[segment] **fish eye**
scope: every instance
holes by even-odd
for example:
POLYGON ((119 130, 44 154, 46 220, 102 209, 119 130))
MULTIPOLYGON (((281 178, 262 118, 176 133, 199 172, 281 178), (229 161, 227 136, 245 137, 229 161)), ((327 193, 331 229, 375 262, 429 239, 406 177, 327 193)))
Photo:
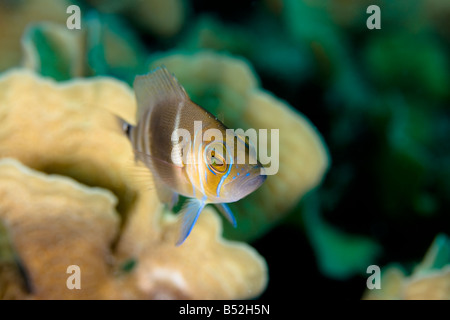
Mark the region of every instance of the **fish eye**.
POLYGON ((225 159, 223 155, 225 155, 226 151, 223 145, 223 144, 216 143, 213 145, 211 145, 207 147, 206 152, 206 161, 208 166, 213 172, 218 173, 223 173, 227 170, 228 166, 225 159), (217 148, 220 148, 224 151, 220 152, 217 150, 221 150, 217 148))

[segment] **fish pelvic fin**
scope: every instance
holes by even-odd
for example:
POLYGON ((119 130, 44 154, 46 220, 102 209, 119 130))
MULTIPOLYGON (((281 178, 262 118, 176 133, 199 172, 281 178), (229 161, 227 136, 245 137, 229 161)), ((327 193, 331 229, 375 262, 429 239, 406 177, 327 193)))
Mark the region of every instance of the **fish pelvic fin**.
POLYGON ((214 205, 216 206, 216 207, 225 217, 233 226, 235 229, 237 225, 237 224, 236 220, 231 210, 227 204, 225 203, 219 203, 214 205))
POLYGON ((205 201, 197 199, 188 199, 184 205, 180 213, 181 219, 181 224, 180 233, 177 241, 175 246, 179 246, 184 243, 184 242, 189 235, 193 228, 201 212, 205 206, 205 201))

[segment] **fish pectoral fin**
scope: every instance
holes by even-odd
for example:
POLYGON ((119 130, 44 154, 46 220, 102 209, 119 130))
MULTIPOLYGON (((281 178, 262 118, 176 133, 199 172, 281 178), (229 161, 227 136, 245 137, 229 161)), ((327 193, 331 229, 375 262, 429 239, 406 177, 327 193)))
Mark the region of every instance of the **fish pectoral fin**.
POLYGON ((205 206, 205 202, 197 199, 188 199, 180 212, 181 220, 181 224, 180 233, 176 245, 177 246, 181 245, 186 239, 189 235, 199 216, 201 212, 205 206))
POLYGON ((225 217, 233 226, 235 229, 237 225, 236 220, 231 210, 227 204, 225 203, 219 203, 214 205, 216 206, 216 207, 225 217))
POLYGON ((135 151, 135 160, 140 160, 145 166, 137 162, 134 167, 136 172, 136 176, 141 176, 148 187, 156 190, 160 201, 168 205, 170 211, 178 201, 179 197, 176 191, 177 185, 187 183, 187 180, 185 176, 182 172, 182 168, 174 164, 163 161, 143 152, 135 151))
POLYGON ((158 197, 158 198, 162 203, 167 204, 169 211, 170 209, 171 211, 178 201, 179 197, 178 194, 169 187, 167 185, 160 183, 156 183, 154 184, 158 197))
POLYGON ((187 179, 183 173, 183 166, 180 166, 173 163, 170 163, 152 156, 152 155, 134 149, 135 159, 140 161, 144 163, 146 167, 150 169, 154 180, 158 181, 158 179, 162 180, 164 183, 173 189, 177 189, 177 185, 188 183, 187 179))

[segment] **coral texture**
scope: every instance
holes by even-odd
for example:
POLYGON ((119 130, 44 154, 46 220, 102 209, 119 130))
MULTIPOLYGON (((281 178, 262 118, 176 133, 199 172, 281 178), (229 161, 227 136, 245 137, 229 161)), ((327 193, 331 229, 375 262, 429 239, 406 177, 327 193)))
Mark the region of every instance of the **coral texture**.
POLYGON ((404 300, 450 300, 450 240, 445 234, 439 234, 427 252, 423 260, 414 269, 409 276, 400 265, 390 265, 381 273, 381 283, 379 289, 366 290, 362 299, 373 300, 383 300, 387 299, 404 300))
POLYGON ((0 2, 0 71, 3 71, 10 67, 18 65, 21 59, 21 46, 20 41, 23 33, 29 23, 46 20, 55 22, 65 24, 67 18, 66 9, 69 5, 69 1, 49 0, 38 0, 34 1, 4 1, 0 2))
MULTIPOLYGON (((155 190, 149 190, 136 174, 141 172, 134 165, 131 147, 121 129, 114 113, 132 122, 135 111, 134 97, 128 86, 118 81, 104 78, 57 83, 23 70, 13 70, 0 78, 0 112, 3 125, 0 134, 0 156, 17 160, 2 160, 1 173, 2 204, 0 214, 11 240, 11 245, 29 276, 31 292, 16 290, 17 282, 8 282, 1 288, 5 297, 22 292, 18 297, 40 299, 103 298, 251 298, 259 295, 267 285, 267 267, 263 258, 247 244, 228 241, 221 237, 221 223, 215 211, 207 210, 200 218, 193 233, 183 246, 175 247, 174 233, 178 225, 171 212, 164 212, 164 206, 158 201, 155 190), (81 290, 69 290, 66 285, 68 265, 78 265, 81 270, 81 290)), ((8 271, 12 264, 8 261, 8 271)))

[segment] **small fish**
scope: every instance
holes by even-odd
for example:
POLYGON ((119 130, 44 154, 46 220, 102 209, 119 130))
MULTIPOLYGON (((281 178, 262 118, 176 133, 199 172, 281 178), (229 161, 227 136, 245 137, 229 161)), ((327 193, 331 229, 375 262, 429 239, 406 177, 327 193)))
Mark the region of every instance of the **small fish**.
POLYGON ((190 233, 205 205, 213 203, 235 227, 236 220, 226 203, 238 201, 259 188, 266 178, 262 165, 256 160, 256 153, 244 138, 229 130, 210 113, 190 100, 189 96, 173 75, 164 67, 158 67, 147 75, 135 77, 134 86, 138 106, 137 113, 136 126, 125 125, 137 159, 141 160, 151 170, 159 197, 172 208, 178 200, 178 194, 189 198, 180 213, 182 220, 180 234, 176 245, 181 245, 190 233), (246 162, 239 161, 237 150, 244 150, 246 162), (173 133, 185 132, 181 143, 178 136, 173 133))

